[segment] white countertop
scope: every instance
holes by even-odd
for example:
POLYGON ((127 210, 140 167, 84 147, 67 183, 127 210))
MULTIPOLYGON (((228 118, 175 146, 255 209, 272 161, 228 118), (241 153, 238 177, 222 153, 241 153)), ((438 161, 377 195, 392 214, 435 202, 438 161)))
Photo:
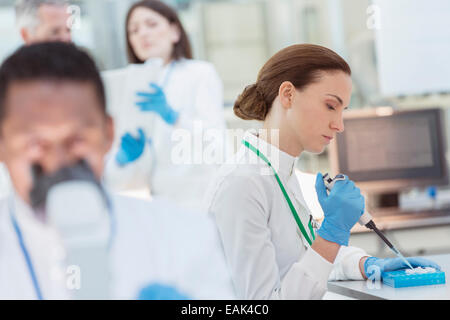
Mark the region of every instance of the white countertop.
POLYGON ((424 258, 432 260, 441 266, 441 270, 446 273, 446 283, 441 285, 433 285, 412 287, 400 288, 392 288, 380 282, 378 287, 375 283, 371 284, 365 281, 332 281, 328 282, 328 290, 334 293, 357 299, 378 299, 401 300, 444 300, 450 300, 450 286, 449 282, 450 268, 450 254, 445 254, 443 255, 424 256, 424 258))

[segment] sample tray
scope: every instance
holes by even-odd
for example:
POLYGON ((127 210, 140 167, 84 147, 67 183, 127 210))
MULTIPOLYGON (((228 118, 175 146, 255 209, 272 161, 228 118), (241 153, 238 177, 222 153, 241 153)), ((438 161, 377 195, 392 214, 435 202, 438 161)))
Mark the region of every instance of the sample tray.
POLYGON ((437 272, 418 274, 420 273, 412 274, 408 274, 403 270, 395 270, 397 271, 386 272, 382 273, 382 277, 383 283, 394 288, 406 287, 419 286, 430 285, 445 284, 445 272, 441 271, 435 271, 437 272))

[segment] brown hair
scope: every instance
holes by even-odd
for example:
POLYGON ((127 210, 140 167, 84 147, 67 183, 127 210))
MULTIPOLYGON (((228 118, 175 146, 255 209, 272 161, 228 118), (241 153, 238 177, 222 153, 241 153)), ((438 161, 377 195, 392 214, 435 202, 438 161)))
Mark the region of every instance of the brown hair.
POLYGON ((236 115, 245 120, 259 120, 263 121, 267 115, 275 98, 277 97, 280 85, 285 81, 290 81, 294 85, 296 89, 302 89, 318 80, 320 76, 321 71, 342 71, 351 76, 351 71, 348 65, 340 56, 330 49, 321 46, 309 44, 296 44, 283 49, 270 58, 265 64, 259 72, 256 83, 248 86, 244 90, 238 97, 235 102, 233 110, 236 115))
POLYGON ((137 57, 131 45, 128 33, 128 26, 130 18, 134 10, 140 7, 147 8, 163 16, 168 20, 170 24, 174 24, 178 27, 180 34, 180 39, 174 46, 172 53, 172 59, 177 60, 183 58, 192 59, 192 55, 191 46, 185 30, 182 25, 176 11, 161 1, 155 0, 143 0, 132 5, 127 14, 125 26, 127 52, 129 63, 141 64, 145 62, 137 57))

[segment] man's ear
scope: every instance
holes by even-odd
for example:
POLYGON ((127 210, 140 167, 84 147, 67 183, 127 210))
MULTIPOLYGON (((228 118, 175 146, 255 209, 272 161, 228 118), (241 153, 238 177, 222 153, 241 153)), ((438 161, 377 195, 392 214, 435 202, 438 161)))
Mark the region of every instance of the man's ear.
POLYGON ((29 44, 30 40, 30 33, 28 29, 23 27, 20 30, 20 35, 25 44, 29 44))
POLYGON ((114 122, 111 116, 107 115, 106 122, 105 133, 106 137, 105 142, 105 148, 104 150, 105 154, 111 149, 114 139, 114 122))
POLYGON ((5 151, 4 145, 4 141, 1 135, 1 131, 0 133, 0 162, 1 164, 4 160, 4 149, 5 151))
POLYGON ((279 95, 281 104, 283 108, 288 109, 291 107, 295 91, 296 90, 293 84, 289 81, 285 81, 280 85, 278 95, 279 95))

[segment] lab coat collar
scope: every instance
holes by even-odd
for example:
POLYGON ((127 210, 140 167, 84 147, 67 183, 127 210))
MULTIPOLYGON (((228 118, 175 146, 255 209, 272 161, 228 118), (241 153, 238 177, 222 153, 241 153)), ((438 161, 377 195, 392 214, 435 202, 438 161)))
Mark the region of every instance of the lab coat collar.
POLYGON ((151 58, 147 59, 144 63, 144 65, 155 65, 159 67, 163 67, 164 61, 162 58, 151 58))
POLYGON ((22 223, 29 224, 37 224, 44 225, 43 221, 41 221, 37 218, 35 213, 29 204, 28 204, 13 190, 11 196, 10 194, 8 206, 10 211, 10 213, 14 214, 20 225, 22 223))
MULTIPOLYGON (((50 241, 46 243, 54 243, 59 251, 54 252, 62 252, 62 248, 60 244, 61 240, 58 233, 54 227, 42 220, 38 218, 36 214, 29 204, 28 204, 13 190, 8 199, 8 215, 13 213, 22 233, 24 234, 25 240, 30 239, 28 245, 30 246, 34 246, 38 243, 43 243, 40 241, 50 241), (40 239, 35 244, 34 241, 38 239, 40 239)), ((48 255, 51 251, 49 248, 48 255)))
POLYGON ((305 200, 299 183, 299 179, 300 179, 295 172, 293 174, 288 181, 289 190, 291 190, 295 198, 297 199, 298 203, 302 206, 304 211, 309 215, 311 214, 311 211, 305 200))
POLYGON ((272 166, 278 174, 288 178, 294 174, 294 168, 295 162, 297 158, 290 155, 282 151, 273 145, 258 137, 258 131, 254 129, 249 129, 244 135, 243 139, 249 142, 266 156, 270 162, 272 166))

